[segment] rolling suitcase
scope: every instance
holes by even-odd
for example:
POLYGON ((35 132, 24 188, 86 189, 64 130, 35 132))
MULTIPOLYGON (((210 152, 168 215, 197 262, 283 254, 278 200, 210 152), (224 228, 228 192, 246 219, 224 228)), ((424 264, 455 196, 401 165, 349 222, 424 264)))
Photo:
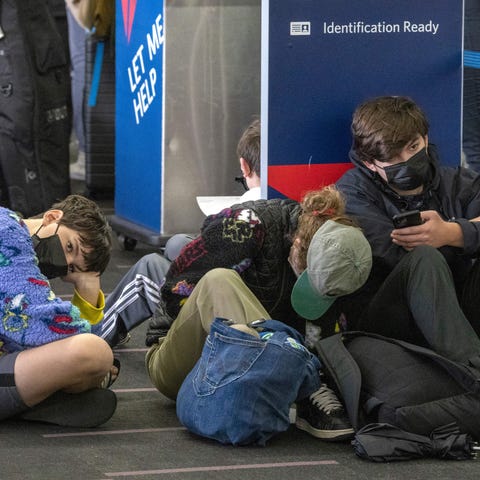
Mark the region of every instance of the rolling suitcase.
POLYGON ((88 195, 94 198, 99 196, 103 198, 113 197, 115 178, 114 172, 115 150, 115 59, 113 42, 110 38, 99 39, 94 35, 88 35, 86 45, 86 75, 84 103, 85 147, 86 171, 86 179, 85 184, 88 195))

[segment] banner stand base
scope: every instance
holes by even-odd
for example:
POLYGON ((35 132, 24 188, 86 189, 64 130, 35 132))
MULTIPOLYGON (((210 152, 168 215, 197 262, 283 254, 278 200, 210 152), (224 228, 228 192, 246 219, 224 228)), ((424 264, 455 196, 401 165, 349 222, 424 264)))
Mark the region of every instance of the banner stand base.
POLYGON ((142 226, 128 220, 117 215, 110 215, 108 218, 109 223, 113 231, 118 235, 123 235, 123 243, 126 250, 132 250, 135 248, 137 241, 141 242, 154 247, 163 247, 170 237, 170 235, 162 235, 142 226))

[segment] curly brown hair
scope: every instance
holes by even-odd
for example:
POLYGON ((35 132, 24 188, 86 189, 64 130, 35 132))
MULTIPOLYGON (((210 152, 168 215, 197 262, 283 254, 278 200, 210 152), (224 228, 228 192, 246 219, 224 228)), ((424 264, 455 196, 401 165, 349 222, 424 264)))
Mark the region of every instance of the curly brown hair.
POLYGON ((109 262, 111 253, 112 245, 111 229, 105 216, 97 204, 93 201, 81 195, 69 195, 63 200, 52 205, 51 209, 57 209, 62 211, 63 215, 58 223, 78 232, 82 248, 82 252, 87 271, 91 271, 103 273, 109 262))
POLYGON ((296 267, 301 271, 305 270, 307 266, 307 254, 309 246, 314 235, 317 231, 326 221, 331 220, 346 225, 353 226, 357 226, 353 220, 346 215, 345 210, 345 201, 342 195, 333 184, 319 190, 311 191, 306 193, 301 203, 302 211, 298 221, 298 226, 293 238, 297 243, 296 259, 296 267))

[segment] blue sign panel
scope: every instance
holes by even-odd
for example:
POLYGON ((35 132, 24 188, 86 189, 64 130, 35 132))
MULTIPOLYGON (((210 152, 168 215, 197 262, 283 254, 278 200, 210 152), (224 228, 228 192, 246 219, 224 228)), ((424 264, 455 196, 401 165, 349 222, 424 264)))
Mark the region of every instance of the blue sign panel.
POLYGON ((153 2, 146 0, 117 0, 116 6, 116 162, 115 211, 117 215, 156 232, 161 230, 162 192, 163 99, 163 67, 164 25, 163 2, 159 0, 153 2))
POLYGON ((425 110, 430 122, 430 141, 439 147, 440 156, 444 164, 459 165, 461 150, 462 33, 462 2, 458 0, 437 0, 433 3, 410 0, 265 0, 263 12, 264 46, 263 61, 268 63, 268 75, 262 74, 262 139, 268 138, 268 145, 263 146, 263 158, 268 157, 268 196, 298 196, 307 189, 333 181, 349 166, 348 153, 351 143, 350 124, 353 111, 360 102, 379 95, 409 95, 425 110))

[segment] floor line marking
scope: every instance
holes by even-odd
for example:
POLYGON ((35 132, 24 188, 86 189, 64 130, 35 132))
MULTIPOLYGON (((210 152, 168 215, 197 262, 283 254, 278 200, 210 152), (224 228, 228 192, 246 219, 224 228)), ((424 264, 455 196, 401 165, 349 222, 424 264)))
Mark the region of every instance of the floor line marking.
POLYGON ((138 388, 110 389, 115 393, 127 393, 146 392, 159 392, 157 389, 152 387, 153 388, 138 388))
POLYGON ((127 353, 142 352, 146 352, 150 349, 146 348, 126 348, 120 347, 122 348, 114 348, 114 352, 115 354, 120 353, 127 353))
POLYGON ((118 435, 122 434, 143 433, 181 431, 187 429, 184 427, 164 427, 162 428, 131 429, 117 430, 110 430, 96 431, 59 433, 53 434, 42 434, 42 438, 54 438, 73 437, 96 436, 118 435))
POLYGON ((254 464, 216 466, 202 467, 175 468, 169 469, 150 470, 123 472, 113 472, 103 473, 108 477, 121 477, 145 475, 172 474, 179 473, 213 471, 246 470, 251 469, 280 468, 291 467, 327 465, 338 465, 338 462, 334 460, 323 460, 321 461, 286 462, 276 463, 254 464))

